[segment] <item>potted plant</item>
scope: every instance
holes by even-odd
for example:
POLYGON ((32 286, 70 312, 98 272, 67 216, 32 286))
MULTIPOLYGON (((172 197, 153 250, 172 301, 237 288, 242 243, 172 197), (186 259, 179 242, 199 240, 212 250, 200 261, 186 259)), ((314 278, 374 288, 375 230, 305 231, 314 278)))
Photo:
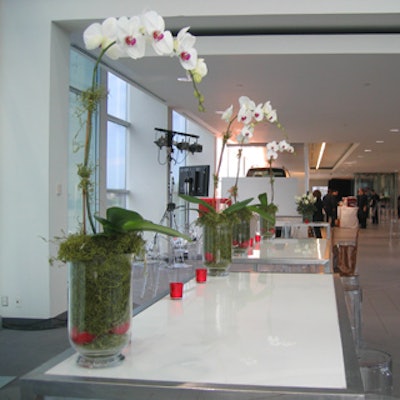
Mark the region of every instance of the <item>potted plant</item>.
MULTIPOLYGON (((184 200, 199 204, 199 216, 197 223, 203 227, 203 247, 204 263, 208 267, 210 275, 227 275, 232 258, 233 232, 233 227, 247 220, 249 221, 253 211, 262 214, 269 219, 269 214, 261 208, 256 207, 252 209, 249 206, 253 198, 237 202, 238 188, 236 183, 230 191, 234 201, 223 199, 218 199, 217 192, 223 156, 226 146, 232 135, 232 130, 235 124, 240 124, 240 131, 236 138, 241 145, 248 143, 252 136, 256 125, 263 122, 268 122, 274 124, 281 128, 276 112, 269 101, 256 105, 256 103, 246 96, 240 96, 239 101, 239 109, 236 114, 232 105, 223 112, 221 118, 228 123, 222 137, 222 143, 221 152, 217 161, 215 173, 213 175, 213 199, 199 199, 193 196, 181 195, 184 200)), ((248 222, 246 236, 250 237, 250 226, 248 222)), ((241 152, 239 152, 238 162, 240 163, 241 152)))
POLYGON ((186 201, 198 204, 201 208, 197 209, 199 216, 196 223, 203 227, 203 247, 204 263, 207 268, 210 276, 224 276, 228 274, 232 259, 232 228, 235 223, 239 222, 239 216, 253 199, 252 198, 239 202, 237 202, 221 210, 217 210, 214 204, 211 204, 200 198, 186 195, 179 195, 186 201))
POLYGON ((303 222, 308 223, 308 222, 312 222, 313 218, 313 215, 316 210, 316 205, 315 207, 316 199, 312 193, 307 193, 300 196, 296 196, 295 201, 296 201, 297 209, 296 209, 299 214, 303 216, 303 222))
POLYGON ((105 90, 97 84, 96 79, 99 64, 105 54, 114 59, 125 56, 135 59, 144 57, 146 46, 149 42, 157 54, 177 57, 191 79, 200 110, 204 111, 203 98, 196 86, 208 72, 203 59, 199 58, 194 47, 195 37, 190 34, 187 27, 180 30, 175 39, 169 31, 165 30, 163 18, 153 11, 148 11, 139 16, 115 18, 108 18, 101 23, 93 23, 84 31, 84 41, 87 49, 101 48, 94 67, 91 87, 81 94, 81 110, 85 116, 85 128, 83 146, 84 154, 82 163, 78 165, 79 186, 82 196, 82 215, 80 232, 71 234, 59 239, 59 247, 57 259, 69 263, 69 282, 68 331, 71 344, 79 353, 78 364, 93 368, 115 365, 122 360, 121 350, 129 342, 132 311, 131 273, 132 267, 132 254, 141 254, 144 250, 143 231, 150 231, 173 236, 187 237, 174 229, 153 223, 145 219, 137 212, 116 207, 109 208, 104 218, 93 214, 91 207, 91 194, 93 190, 92 176, 94 168, 90 163, 90 151, 93 132, 92 120, 100 102, 106 95, 105 90), (98 231, 95 221, 103 228, 98 231))

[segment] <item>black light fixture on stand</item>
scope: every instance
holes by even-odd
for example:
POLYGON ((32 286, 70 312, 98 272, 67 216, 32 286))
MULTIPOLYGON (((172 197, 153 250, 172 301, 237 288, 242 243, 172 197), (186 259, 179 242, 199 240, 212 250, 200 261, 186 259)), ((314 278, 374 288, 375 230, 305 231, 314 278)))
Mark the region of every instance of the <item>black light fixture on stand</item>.
MULTIPOLYGON (((200 136, 175 131, 167 129, 157 128, 153 128, 159 132, 165 134, 153 142, 161 149, 165 146, 167 155, 167 205, 160 223, 164 224, 166 220, 169 227, 177 229, 177 225, 175 219, 175 213, 176 205, 173 201, 174 180, 172 174, 172 168, 173 154, 174 150, 173 146, 182 151, 189 151, 193 154, 195 152, 202 152, 202 146, 197 141, 200 136), (184 138, 185 139, 179 142, 173 140, 177 136, 184 138), (195 139, 195 143, 190 143, 190 139, 195 139)), ((175 266, 175 256, 173 247, 170 240, 168 243, 168 258, 169 266, 175 266)), ((178 264, 181 266, 186 264, 178 264)), ((157 237, 156 235, 155 240, 156 242, 157 237)), ((189 207, 186 204, 185 207, 189 207)), ((185 225, 185 231, 186 229, 186 223, 185 225)))

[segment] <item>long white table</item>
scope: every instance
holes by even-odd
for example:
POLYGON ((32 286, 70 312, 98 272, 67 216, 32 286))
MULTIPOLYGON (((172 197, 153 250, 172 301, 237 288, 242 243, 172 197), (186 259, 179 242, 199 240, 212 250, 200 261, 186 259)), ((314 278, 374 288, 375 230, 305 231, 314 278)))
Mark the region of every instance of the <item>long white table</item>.
POLYGON ((340 280, 334 275, 253 273, 231 273, 226 277, 209 277, 206 284, 197 284, 193 279, 185 283, 183 300, 171 300, 167 294, 133 318, 133 333, 132 342, 125 352, 126 358, 120 366, 106 369, 84 369, 76 365, 77 355, 70 349, 21 379, 21 393, 24 400, 53 396, 94 399, 211 400, 219 399, 242 400, 273 398, 279 394, 281 399, 323 399, 327 398, 364 399, 361 379, 340 280))
POLYGON ((271 272, 277 271, 284 272, 300 272, 302 268, 305 272, 315 272, 332 273, 332 262, 331 241, 327 239, 318 239, 314 238, 300 239, 274 238, 276 239, 263 240, 247 252, 239 256, 233 257, 233 268, 249 265, 256 271, 271 272))

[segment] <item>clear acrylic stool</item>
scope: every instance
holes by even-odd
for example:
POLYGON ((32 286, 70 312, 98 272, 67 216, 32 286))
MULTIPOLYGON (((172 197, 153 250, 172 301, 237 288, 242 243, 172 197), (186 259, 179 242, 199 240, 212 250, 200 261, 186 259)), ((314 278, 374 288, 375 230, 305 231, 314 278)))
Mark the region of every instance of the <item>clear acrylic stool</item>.
POLYGON ((359 279, 358 275, 354 275, 350 276, 342 276, 341 279, 344 291, 346 304, 352 330, 353 338, 355 345, 356 349, 360 349, 362 338, 361 330, 362 322, 361 316, 362 300, 362 292, 361 288, 359 284, 359 279))
POLYGON ((392 375, 392 360, 391 355, 386 352, 380 350, 369 348, 362 348, 357 351, 361 375, 365 392, 386 395, 390 395, 392 391, 393 380, 392 375))

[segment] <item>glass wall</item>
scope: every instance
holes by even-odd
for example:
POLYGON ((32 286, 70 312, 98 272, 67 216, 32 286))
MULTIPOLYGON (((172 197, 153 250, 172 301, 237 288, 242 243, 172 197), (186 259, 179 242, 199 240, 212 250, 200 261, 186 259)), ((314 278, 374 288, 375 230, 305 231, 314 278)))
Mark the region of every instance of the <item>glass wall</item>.
POLYGON ((357 194, 359 188, 367 189, 367 195, 372 188, 380 197, 380 207, 384 214, 389 216, 397 213, 398 197, 398 173, 359 173, 355 175, 355 190, 357 194))

